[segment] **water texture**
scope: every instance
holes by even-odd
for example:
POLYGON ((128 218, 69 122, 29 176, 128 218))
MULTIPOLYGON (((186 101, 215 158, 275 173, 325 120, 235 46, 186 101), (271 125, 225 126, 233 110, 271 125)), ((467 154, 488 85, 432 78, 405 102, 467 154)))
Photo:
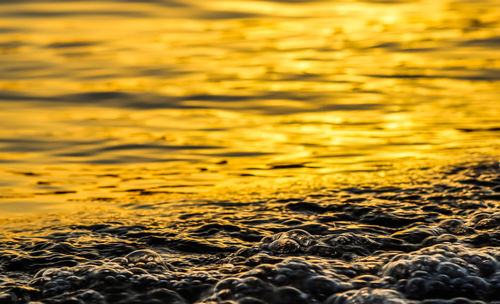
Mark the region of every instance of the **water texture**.
POLYGON ((500 68, 500 3, 496 0, 407 0, 269 1, 125 0, 89 1, 2 0, 0 8, 0 303, 455 303, 500 303, 499 234, 500 68))
POLYGON ((341 179, 354 180, 347 174, 363 172, 392 172, 498 154, 500 105, 498 99, 500 12, 496 1, 178 1, 2 1, 0 5, 0 146, 1 152, 0 211, 45 212, 78 207, 67 202, 104 198, 109 200, 127 198, 133 189, 200 195, 209 195, 251 185, 260 188, 272 185, 317 185, 341 179), (27 208, 11 208, 12 204, 21 204, 27 208))
POLYGON ((94 209, 63 216, 58 214, 2 221, 3 233, 0 249, 0 303, 314 303, 497 303, 500 298, 500 212, 497 204, 500 199, 500 164, 496 162, 483 162, 464 166, 453 166, 412 183, 377 184, 342 188, 334 187, 311 193, 286 198, 249 201, 208 201, 204 203, 182 203, 164 202, 137 209, 94 209))

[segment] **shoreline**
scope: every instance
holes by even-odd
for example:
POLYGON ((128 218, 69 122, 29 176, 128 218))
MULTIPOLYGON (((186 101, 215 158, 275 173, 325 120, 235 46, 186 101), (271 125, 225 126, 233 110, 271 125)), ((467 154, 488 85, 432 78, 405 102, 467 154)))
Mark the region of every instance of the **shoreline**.
POLYGON ((140 209, 110 213, 98 219, 95 212, 82 213, 79 220, 74 217, 48 216, 41 222, 26 226, 14 220, 1 223, 7 233, 0 243, 0 265, 3 275, 0 279, 0 299, 6 303, 23 303, 27 301, 47 303, 236 303, 384 303, 495 303, 500 285, 500 209, 500 162, 491 161, 474 164, 454 166, 420 182, 394 185, 346 187, 315 192, 308 195, 246 202, 214 201, 198 205, 174 205, 150 210, 140 209))

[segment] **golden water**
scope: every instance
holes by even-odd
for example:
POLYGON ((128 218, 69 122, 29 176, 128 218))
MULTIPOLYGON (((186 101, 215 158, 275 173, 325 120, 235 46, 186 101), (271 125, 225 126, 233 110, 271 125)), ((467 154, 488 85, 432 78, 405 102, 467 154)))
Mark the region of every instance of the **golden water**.
POLYGON ((410 169, 439 166, 479 158, 499 157, 500 4, 498 0, 344 1, 238 1, 154 0, 144 1, 0 1, 0 215, 74 210, 96 205, 139 204, 150 201, 255 195, 270 196, 280 192, 296 192, 333 184, 410 178, 410 169))

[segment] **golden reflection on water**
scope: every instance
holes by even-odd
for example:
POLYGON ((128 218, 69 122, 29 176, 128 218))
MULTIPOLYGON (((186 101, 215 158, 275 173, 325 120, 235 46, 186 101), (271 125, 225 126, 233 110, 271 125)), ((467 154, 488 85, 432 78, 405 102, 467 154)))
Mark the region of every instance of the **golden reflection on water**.
POLYGON ((91 204, 157 201, 161 198, 195 199, 201 195, 219 197, 246 195, 251 192, 264 196, 277 192, 291 192, 343 182, 389 181, 388 176, 408 177, 409 168, 428 166, 434 167, 484 156, 498 157, 500 104, 498 100, 500 13, 498 1, 220 1, 107 1, 95 2, 23 1, 2 3, 0 13, 0 144, 1 151, 0 206, 2 214, 55 211, 91 204))

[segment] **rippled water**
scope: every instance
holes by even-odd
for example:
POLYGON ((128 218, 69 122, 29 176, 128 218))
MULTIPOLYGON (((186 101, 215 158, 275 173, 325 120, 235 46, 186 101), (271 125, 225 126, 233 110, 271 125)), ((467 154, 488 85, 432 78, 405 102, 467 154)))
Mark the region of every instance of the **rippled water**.
MULTIPOLYGON (((500 78, 500 4, 498 0, 246 1, 146 0, 70 1, 4 0, 0 2, 0 220, 0 303, 131 303, 184 302, 295 303, 415 303, 422 300, 463 297, 489 302, 499 299, 500 279, 498 226, 500 126, 499 82, 500 78)), ((463 303, 451 300, 430 303, 463 303)))
POLYGON ((430 161, 433 165, 481 154, 497 154, 500 105, 498 98, 499 62, 498 1, 181 1, 2 1, 0 16, 0 85, 2 172, 0 210, 25 212, 64 209, 68 201, 130 197, 134 189, 159 192, 212 193, 223 186, 222 194, 235 187, 301 184, 321 184, 325 180, 350 179, 344 172, 382 172, 401 167, 415 167, 419 161, 430 161))

